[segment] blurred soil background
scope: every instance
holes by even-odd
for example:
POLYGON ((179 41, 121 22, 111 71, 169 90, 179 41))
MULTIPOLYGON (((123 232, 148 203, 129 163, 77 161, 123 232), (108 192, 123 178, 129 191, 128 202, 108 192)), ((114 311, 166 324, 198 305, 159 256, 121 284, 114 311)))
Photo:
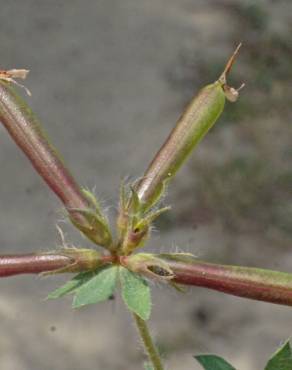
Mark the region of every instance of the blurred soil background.
MULTIPOLYGON (((166 203, 173 205, 173 210, 159 221, 149 247, 157 251, 187 251, 209 261, 263 267, 292 272, 292 112, 291 108, 292 58, 292 1, 229 0, 218 1, 164 0, 134 1, 130 0, 62 1, 13 0, 1 3, 0 28, 1 69, 26 68, 32 70, 26 85, 32 92, 32 97, 27 99, 44 124, 49 135, 80 183, 94 189, 112 219, 115 214, 120 181, 125 176, 135 179, 141 175, 179 116, 183 108, 200 87, 216 79, 232 51, 240 40, 244 44, 230 78, 233 86, 238 86, 244 81, 246 85, 237 104, 227 104, 224 114, 170 186, 166 203)), ((70 308, 70 299, 45 302, 46 294, 64 281, 66 276, 47 278, 31 276, 20 276, 0 280, 0 369, 5 370, 142 370, 142 356, 134 327, 119 298, 111 302, 74 311, 70 308)), ((164 287, 155 287, 153 293, 153 310, 151 325, 166 359, 167 369, 186 370, 201 369, 191 356, 203 352, 211 352, 224 356, 240 370, 262 369, 267 359, 280 344, 292 334, 292 308, 250 301, 197 288, 181 294, 164 287)), ((1 254, 36 251, 47 251, 61 245, 54 225, 63 218, 60 205, 4 130, 0 127, 0 246, 1 254)), ((69 225, 60 222, 69 240, 74 245, 90 246, 69 225)))

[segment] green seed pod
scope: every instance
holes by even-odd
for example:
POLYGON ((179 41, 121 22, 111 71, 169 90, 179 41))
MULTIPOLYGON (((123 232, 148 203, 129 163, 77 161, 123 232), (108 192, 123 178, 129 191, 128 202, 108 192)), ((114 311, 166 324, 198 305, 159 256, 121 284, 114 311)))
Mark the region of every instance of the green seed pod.
POLYGON ((196 145, 206 134, 216 121, 221 114, 223 110, 226 98, 231 101, 236 101, 238 96, 239 89, 235 89, 228 86, 226 82, 226 76, 229 72, 236 56, 241 45, 239 45, 229 60, 220 78, 215 82, 201 89, 197 95, 192 100, 180 118, 164 144, 151 163, 138 187, 137 192, 140 200, 144 205, 146 210, 156 203, 164 192, 166 184, 176 173, 196 145))

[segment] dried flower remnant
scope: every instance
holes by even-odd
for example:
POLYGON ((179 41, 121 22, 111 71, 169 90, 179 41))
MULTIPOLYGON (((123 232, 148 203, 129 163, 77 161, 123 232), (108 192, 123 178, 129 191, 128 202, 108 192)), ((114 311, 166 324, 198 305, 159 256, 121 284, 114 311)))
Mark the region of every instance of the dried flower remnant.
POLYGON ((11 82, 24 89, 29 96, 31 96, 31 92, 23 85, 16 81, 15 79, 26 79, 27 76, 29 72, 29 70, 23 69, 12 69, 10 70, 0 70, 0 79, 4 81, 11 82))

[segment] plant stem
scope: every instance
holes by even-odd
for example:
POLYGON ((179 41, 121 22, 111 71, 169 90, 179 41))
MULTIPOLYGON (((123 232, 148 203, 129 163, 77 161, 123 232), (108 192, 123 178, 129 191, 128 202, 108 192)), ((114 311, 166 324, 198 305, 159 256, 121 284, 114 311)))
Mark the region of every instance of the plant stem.
POLYGON ((154 369, 155 370, 163 370, 163 366, 161 360, 158 350, 155 345, 151 336, 148 328, 146 322, 133 312, 133 316, 135 321, 146 352, 152 365, 154 369))

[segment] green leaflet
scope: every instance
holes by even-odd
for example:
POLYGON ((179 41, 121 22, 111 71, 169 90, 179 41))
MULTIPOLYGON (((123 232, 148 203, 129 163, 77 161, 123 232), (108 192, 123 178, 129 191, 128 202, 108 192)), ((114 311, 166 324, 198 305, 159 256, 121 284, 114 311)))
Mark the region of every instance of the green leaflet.
POLYGON ((73 278, 73 279, 66 282, 66 283, 55 290, 48 294, 47 299, 56 299, 72 293, 78 288, 90 279, 95 275, 95 272, 89 271, 91 272, 86 272, 80 273, 73 278))
POLYGON ((79 288, 76 291, 72 306, 75 308, 107 300, 113 293, 115 289, 116 285, 117 269, 119 268, 116 266, 111 266, 103 269, 97 274, 92 278, 86 282, 79 288))
POLYGON ((151 311, 151 300, 150 289, 147 283, 143 278, 132 272, 120 266, 120 279, 122 291, 122 296, 125 303, 128 308, 135 313, 142 319, 145 320, 149 319, 151 311))
POLYGON ((274 353, 272 357, 268 362, 265 368, 265 370, 292 370, 292 354, 290 345, 289 340, 285 342, 283 346, 282 346, 274 353))
POLYGON ((236 370, 236 369, 225 361, 225 360, 218 356, 209 354, 211 355, 202 355, 194 356, 195 359, 202 365, 205 370, 236 370))
MULTIPOLYGON (((290 346, 289 339, 276 351, 266 365, 265 370, 292 370, 292 351, 290 346)), ((198 356, 194 356, 201 365, 202 365, 205 370, 237 370, 225 361, 225 360, 218 356, 214 355, 200 355, 198 356)))

